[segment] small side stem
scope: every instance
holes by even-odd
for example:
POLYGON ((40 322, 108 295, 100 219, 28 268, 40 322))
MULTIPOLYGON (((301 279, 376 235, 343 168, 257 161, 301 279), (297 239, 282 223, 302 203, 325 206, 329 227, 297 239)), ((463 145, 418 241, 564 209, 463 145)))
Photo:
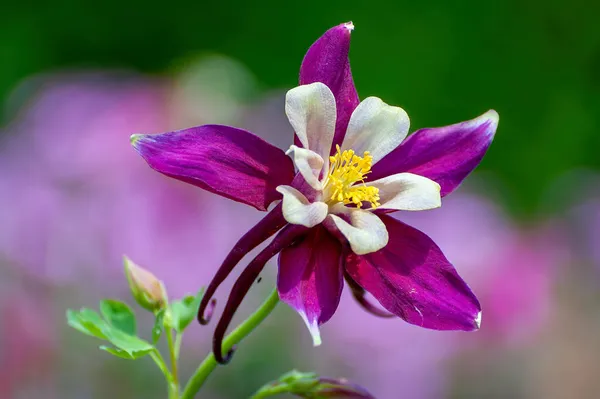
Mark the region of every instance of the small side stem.
POLYGON ((261 399, 282 394, 285 393, 289 393, 290 391, 289 387, 285 385, 280 385, 282 386, 274 386, 264 387, 254 394, 250 399, 261 399))
POLYGON ((161 371, 167 379, 167 380, 171 381, 172 378, 170 373, 166 365, 162 356, 158 350, 154 348, 154 351, 150 353, 151 358, 153 359, 161 371))
POLYGON ((178 377, 178 369, 177 365, 178 361, 177 362, 176 348, 173 340, 172 331, 168 330, 166 333, 166 337, 168 346, 171 365, 171 369, 172 381, 174 385, 179 386, 178 377))
POLYGON ((165 377, 168 385, 169 399, 178 399, 178 391, 176 396, 174 396, 173 385, 173 380, 172 376, 167 367, 162 356, 156 348, 150 355, 153 360, 161 371, 165 377))
MULTIPOLYGON (((230 351, 232 347, 240 342, 254 330, 273 310, 279 301, 277 289, 274 289, 262 305, 247 319, 243 322, 232 332, 227 336, 223 342, 222 350, 225 354, 230 351)), ((204 384, 208 377, 217 366, 217 363, 212 352, 202 362, 188 382, 182 394, 181 399, 193 399, 196 394, 204 384)))
POLYGON ((175 358, 178 359, 179 359, 180 352, 182 340, 183 332, 179 333, 177 333, 175 337, 175 344, 174 342, 175 347, 174 352, 175 350, 175 358))

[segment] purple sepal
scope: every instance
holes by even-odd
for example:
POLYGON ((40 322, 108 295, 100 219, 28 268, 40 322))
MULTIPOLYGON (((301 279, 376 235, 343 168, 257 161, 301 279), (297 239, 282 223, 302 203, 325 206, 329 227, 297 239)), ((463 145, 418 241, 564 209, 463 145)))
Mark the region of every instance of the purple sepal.
POLYGON ((436 181, 441 187, 441 195, 445 196, 457 188, 466 176, 479 164, 493 140, 498 123, 498 115, 495 111, 491 110, 472 120, 444 127, 420 129, 408 137, 403 143, 373 166, 369 180, 374 180, 398 173, 408 172, 423 176, 436 181))
MULTIPOLYGON (((318 82, 324 83, 332 92, 336 100, 337 114, 336 126, 332 149, 332 155, 335 151, 335 145, 342 143, 351 114, 360 102, 353 80, 348 56, 350 45, 351 32, 354 28, 351 22, 333 27, 325 32, 308 50, 301 64, 299 80, 300 85, 318 82)), ((301 146, 296 136, 294 141, 297 146, 301 146)))
POLYGON ((460 330, 469 331, 478 329, 481 318, 481 308, 478 300, 437 246, 427 235, 389 216, 381 215, 389 234, 389 244, 383 249, 370 255, 360 256, 351 253, 346 260, 346 270, 356 282, 375 297, 384 308, 410 323, 426 328, 438 330, 460 330))
POLYGON ((182 130, 154 135, 134 135, 131 140, 134 147, 153 169, 168 176, 197 186, 230 199, 250 205, 265 212, 270 203, 282 197, 275 189, 278 185, 289 185, 295 175, 292 161, 283 151, 247 131, 233 127, 218 125, 205 125, 182 130))

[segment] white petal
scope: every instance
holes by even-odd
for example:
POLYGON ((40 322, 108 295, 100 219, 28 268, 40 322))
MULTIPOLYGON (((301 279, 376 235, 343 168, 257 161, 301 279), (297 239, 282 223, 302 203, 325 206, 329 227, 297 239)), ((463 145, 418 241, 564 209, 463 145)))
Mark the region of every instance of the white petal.
POLYGON ((282 207, 283 215, 287 222, 293 224, 302 225, 310 228, 316 226, 324 220, 328 212, 328 205, 322 202, 318 202, 310 203, 306 197, 298 190, 290 186, 281 185, 275 189, 283 195, 282 207))
POLYGON ((299 86, 287 92, 285 110, 289 120, 304 148, 312 150, 322 157, 327 165, 335 131, 336 115, 336 110, 335 97, 329 88, 322 83, 317 82, 307 85, 299 86))
POLYGON ((415 211, 437 208, 441 206, 440 185, 434 181, 422 176, 410 173, 400 173, 370 182, 366 182, 367 186, 379 188, 380 204, 379 208, 384 209, 389 209, 415 211))
POLYGON ((351 116, 346 134, 342 146, 342 150, 353 149, 358 155, 362 155, 364 151, 369 151, 375 163, 396 148, 406 137, 408 133, 410 124, 409 118, 407 114, 402 108, 390 106, 377 97, 368 97, 360 103, 354 111, 351 116))
POLYGON ((293 153, 293 160, 300 173, 304 178, 308 184, 316 190, 322 190, 322 185, 319 180, 319 176, 324 165, 324 160, 320 155, 310 150, 302 148, 292 145, 286 153, 288 154, 293 153))
POLYGON ((387 245, 389 239, 387 230, 385 225, 378 216, 366 210, 354 209, 346 207, 340 204, 331 207, 331 212, 342 214, 349 220, 349 222, 334 214, 330 214, 328 218, 332 221, 340 232, 345 236, 349 243, 353 252, 359 255, 362 255, 378 251, 387 245))

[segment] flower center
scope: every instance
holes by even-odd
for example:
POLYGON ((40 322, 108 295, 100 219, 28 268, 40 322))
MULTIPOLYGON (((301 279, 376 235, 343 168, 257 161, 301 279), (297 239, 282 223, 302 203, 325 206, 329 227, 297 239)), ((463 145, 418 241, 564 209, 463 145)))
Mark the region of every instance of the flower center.
POLYGON ((368 187, 364 183, 367 174, 370 173, 372 164, 372 156, 366 150, 362 157, 355 154, 353 150, 348 150, 341 152, 339 145, 336 145, 337 152, 334 156, 330 156, 330 166, 328 176, 326 180, 324 194, 325 192, 326 202, 331 203, 343 202, 345 204, 354 204, 357 208, 361 208, 364 202, 369 202, 373 209, 379 206, 379 189, 375 187, 368 187))

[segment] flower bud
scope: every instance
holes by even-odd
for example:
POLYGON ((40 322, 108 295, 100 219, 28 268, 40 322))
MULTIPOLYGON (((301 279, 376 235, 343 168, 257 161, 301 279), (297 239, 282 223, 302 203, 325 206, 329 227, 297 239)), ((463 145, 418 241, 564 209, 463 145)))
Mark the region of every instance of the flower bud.
POLYGON ((138 304, 149 311, 155 312, 165 307, 167 300, 166 290, 163 283, 154 275, 150 272, 132 262, 126 255, 124 258, 124 267, 126 275, 132 295, 138 304))
POLYGON ((320 377, 314 373, 308 373, 294 370, 280 377, 279 380, 270 383, 261 388, 257 393, 257 397, 267 396, 286 392, 305 399, 375 399, 372 395, 363 388, 342 378, 336 379, 324 377, 320 377))
POLYGON ((332 398, 337 399, 375 399, 372 395, 363 388, 358 385, 351 383, 345 378, 336 379, 321 377, 319 379, 319 383, 306 398, 315 399, 328 399, 332 398))

